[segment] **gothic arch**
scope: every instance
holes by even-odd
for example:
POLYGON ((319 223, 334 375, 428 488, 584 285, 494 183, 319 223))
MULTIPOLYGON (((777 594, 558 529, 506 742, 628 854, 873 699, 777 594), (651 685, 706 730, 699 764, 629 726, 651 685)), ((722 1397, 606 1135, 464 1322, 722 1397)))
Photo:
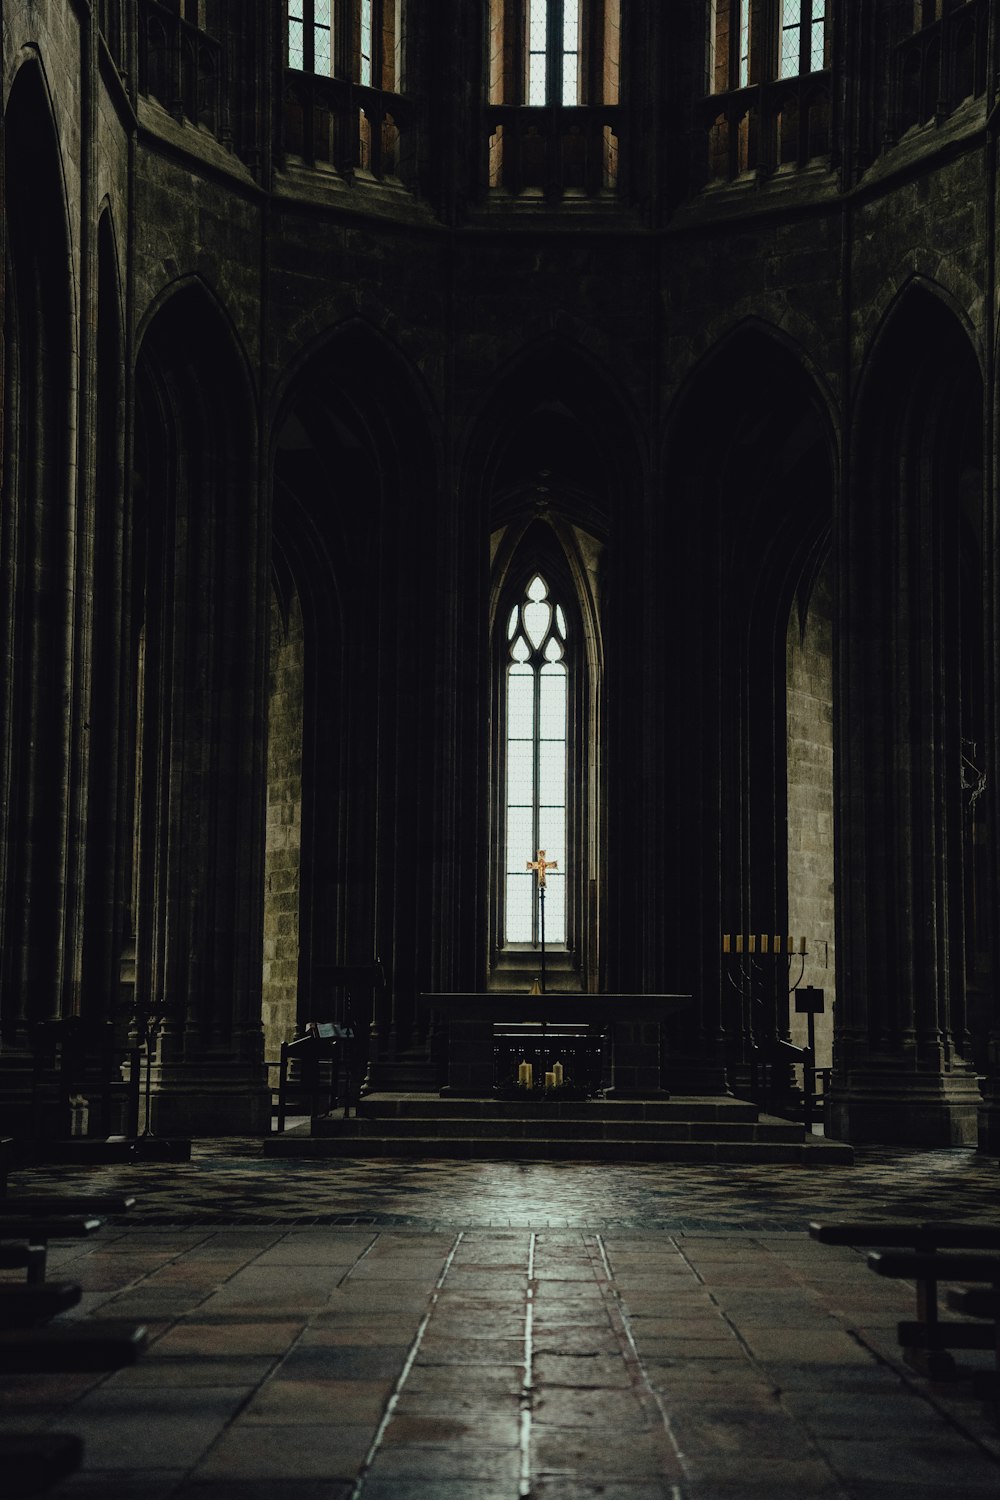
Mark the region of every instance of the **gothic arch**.
POLYGON ((479 705, 480 722, 494 726, 483 748, 481 807, 476 812, 484 834, 472 857, 488 873, 481 912, 489 914, 487 968, 496 983, 505 966, 499 891, 504 843, 502 745, 498 736, 503 714, 504 655, 499 645, 515 584, 536 569, 559 581, 577 639, 569 746, 568 847, 571 851, 567 905, 572 963, 584 989, 617 982, 628 940, 620 922, 620 908, 606 905, 609 861, 631 844, 636 811, 627 790, 637 782, 624 767, 637 750, 627 722, 638 706, 626 687, 633 665, 630 630, 641 632, 648 599, 625 564, 643 551, 637 539, 645 475, 637 422, 605 371, 587 351, 559 336, 546 336, 525 347, 504 366, 472 412, 459 451, 459 492, 480 516, 480 532, 468 538, 477 571, 489 566, 485 591, 477 597, 469 632, 481 663, 490 662, 491 697, 479 705), (622 712, 611 724, 606 713, 607 683, 614 682, 622 712))
POLYGON ((426 704, 414 688, 422 680, 431 702, 437 626, 434 588, 439 440, 423 385, 391 341, 361 318, 351 318, 315 340, 279 381, 272 432, 273 515, 272 578, 279 593, 297 600, 302 616, 301 713, 301 857, 297 874, 298 938, 296 994, 285 999, 285 1019, 308 1019, 319 1005, 331 1006, 329 970, 380 958, 392 981, 376 1020, 375 1052, 382 1052, 418 1027, 416 993, 431 986, 427 933, 435 929, 429 863, 434 791, 426 704))
POLYGON ((136 361, 135 470, 132 487, 128 677, 134 701, 132 740, 136 776, 133 878, 137 1000, 159 1017, 159 1059, 153 1076, 159 1125, 178 1129, 211 1115, 219 1091, 235 1100, 248 1128, 258 1128, 269 1110, 260 1046, 260 976, 264 769, 262 736, 267 603, 262 578, 266 542, 257 503, 257 426, 249 370, 219 303, 198 278, 186 278, 146 311, 136 361))
POLYGON ((60 143, 44 69, 36 56, 20 65, 9 90, 4 121, 6 216, 4 334, 4 505, 0 549, 5 609, 0 624, 3 676, 0 686, 0 718, 7 729, 0 744, 0 954, 4 1035, 23 1047, 29 1022, 59 1018, 78 981, 69 870, 75 870, 81 853, 73 833, 71 774, 80 705, 72 579, 78 567, 73 393, 78 348, 66 188, 60 143))
POLYGON ((841 802, 838 842, 853 878, 839 881, 838 895, 847 977, 838 1036, 837 1120, 857 1138, 893 1139, 901 1099, 921 1096, 926 1140, 941 1144, 975 1139, 976 1091, 971 1061, 985 1061, 989 1020, 979 1003, 994 961, 973 913, 989 904, 993 873, 983 862, 986 800, 969 794, 987 768, 992 662, 986 643, 984 464, 985 394, 980 354, 965 317, 940 286, 914 278, 898 298, 870 348, 855 413, 849 493, 838 543, 851 568, 841 624, 840 678, 841 802))
MULTIPOLYGON (((790 714, 789 622, 806 622, 816 579, 828 564, 838 465, 836 413, 829 392, 799 347, 758 320, 746 320, 700 361, 670 411, 663 471, 668 490, 660 546, 667 604, 663 619, 661 691, 673 710, 664 749, 667 802, 664 847, 672 852, 660 870, 669 913, 663 962, 671 964, 680 987, 700 997, 700 1012, 674 1043, 689 1076, 711 1083, 714 1068, 726 1069, 731 1083, 743 1087, 760 1048, 787 1037, 790 1029, 785 969, 771 961, 750 981, 735 973, 721 952, 721 933, 788 934, 796 904, 789 877, 795 862, 788 821, 794 782, 790 714)), ((809 937, 833 941, 833 908, 813 910, 809 937)))

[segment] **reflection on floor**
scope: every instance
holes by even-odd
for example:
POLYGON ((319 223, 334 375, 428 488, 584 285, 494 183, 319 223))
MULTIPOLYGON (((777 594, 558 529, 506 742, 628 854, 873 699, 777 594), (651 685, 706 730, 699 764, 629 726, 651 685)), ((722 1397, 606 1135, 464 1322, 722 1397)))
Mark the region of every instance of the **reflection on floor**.
POLYGON ((86 1439, 85 1468, 56 1495, 319 1500, 506 1500, 602 1496, 606 1500, 839 1497, 995 1496, 1000 1488, 1000 1432, 966 1381, 932 1386, 900 1362, 894 1324, 912 1313, 912 1289, 872 1277, 862 1251, 820 1248, 804 1231, 812 1218, 997 1219, 998 1164, 965 1151, 861 1151, 856 1166, 826 1169, 524 1163, 261 1161, 258 1141, 197 1142, 190 1165, 38 1169, 13 1174, 10 1190, 131 1190, 138 1209, 87 1242, 55 1247, 49 1275, 80 1281, 85 1299, 72 1316, 119 1316, 146 1321, 153 1342, 141 1364, 111 1377, 63 1376, 0 1379, 0 1419, 5 1430, 74 1430, 86 1439))

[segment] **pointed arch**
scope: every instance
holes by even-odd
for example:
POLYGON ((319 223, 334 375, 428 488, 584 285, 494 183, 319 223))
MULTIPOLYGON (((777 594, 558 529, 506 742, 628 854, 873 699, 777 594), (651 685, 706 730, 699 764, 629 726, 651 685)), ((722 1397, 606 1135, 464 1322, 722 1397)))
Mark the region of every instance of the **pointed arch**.
POLYGON ((625 539, 636 532, 645 482, 642 449, 633 415, 600 362, 576 342, 554 333, 532 342, 506 364, 472 412, 461 449, 462 490, 484 518, 476 544, 490 561, 488 590, 479 599, 478 637, 490 665, 489 721, 493 727, 483 779, 486 837, 476 853, 486 868, 487 968, 498 985, 512 957, 505 952, 504 869, 507 863, 508 749, 504 731, 508 670, 504 625, 517 595, 535 571, 555 583, 568 621, 567 855, 566 946, 576 981, 586 989, 598 989, 626 941, 615 936, 601 906, 610 846, 629 846, 627 796, 607 800, 608 785, 634 785, 636 778, 623 768, 616 780, 612 767, 635 750, 626 728, 609 744, 603 707, 608 677, 622 684, 630 672, 632 631, 642 631, 642 604, 630 613, 624 603, 635 580, 627 577, 625 539), (609 629, 608 600, 617 599, 621 629, 609 629))
POLYGON ((843 791, 837 840, 854 879, 841 881, 837 892, 850 978, 839 1022, 838 1125, 856 1139, 890 1139, 901 1127, 880 1086, 864 1083, 865 1074, 906 1078, 929 1097, 922 1124, 928 1142, 973 1140, 978 1099, 972 1064, 986 1056, 987 1038, 974 1017, 973 997, 991 963, 990 943, 975 914, 989 906, 992 872, 983 861, 988 844, 982 803, 968 797, 969 764, 985 771, 993 668, 984 647, 989 604, 985 594, 984 445, 986 397, 980 351, 966 317, 943 286, 914 276, 899 293, 870 343, 854 415, 850 485, 840 546, 851 567, 851 587, 843 598, 840 705, 843 791))
POLYGON ((232 1109, 231 1128, 258 1129, 269 1110, 260 1046, 260 970, 264 811, 263 713, 267 601, 263 584, 266 536, 257 499, 258 435, 252 378, 230 320, 213 292, 197 277, 176 282, 145 312, 137 355, 130 575, 134 607, 129 640, 129 673, 135 705, 132 739, 137 774, 134 804, 136 988, 145 1003, 164 997, 160 1061, 154 1084, 160 1128, 191 1129, 217 1113, 220 1089, 232 1109), (213 1072, 213 1048, 228 1052, 224 1084, 213 1072))
POLYGON ((72 749, 76 723, 74 578, 77 565, 74 400, 78 342, 66 186, 60 140, 44 68, 33 55, 16 71, 7 99, 3 131, 6 225, 4 323, 4 507, 0 533, 0 571, 6 604, 0 623, 0 717, 5 727, 0 746, 0 974, 5 1035, 24 1045, 29 1022, 59 1017, 78 977, 67 941, 69 868, 76 856, 70 814, 72 749))
POLYGON ((429 857, 433 844, 435 786, 428 720, 436 632, 434 574, 439 546, 437 500, 440 438, 424 385, 391 338, 362 317, 350 317, 312 341, 283 374, 272 404, 271 467, 273 487, 273 583, 278 597, 296 599, 302 618, 301 705, 301 857, 296 875, 298 1020, 309 1019, 318 1004, 344 1003, 342 992, 331 997, 330 970, 379 957, 393 980, 376 1023, 379 1051, 409 1035, 417 1024, 416 995, 432 987, 422 933, 440 930, 429 857))
MULTIPOLYGON (((777 966, 765 973, 762 989, 733 984, 719 945, 721 932, 788 933, 793 916, 806 921, 804 892, 809 889, 809 937, 833 944, 835 910, 821 871, 813 877, 797 854, 800 770, 794 713, 796 643, 803 644, 817 580, 829 566, 834 501, 839 481, 838 421, 831 393, 799 345, 763 321, 749 318, 732 329, 698 364, 671 406, 663 471, 672 478, 663 560, 668 606, 664 629, 665 695, 679 709, 666 749, 669 806, 666 845, 672 852, 662 871, 667 910, 675 915, 665 936, 669 951, 681 955, 681 985, 701 998, 692 1035, 675 1037, 688 1071, 710 1082, 710 1061, 727 1070, 730 1083, 746 1089, 757 1048, 790 1035, 787 988, 777 966)), ((828 717, 833 690, 829 640, 813 663, 828 717)), ((825 785, 815 788, 825 807, 832 801, 831 750, 825 747, 825 785)), ((832 882, 832 847, 827 836, 824 855, 832 882)), ((820 979, 804 976, 831 989, 832 970, 820 979)))

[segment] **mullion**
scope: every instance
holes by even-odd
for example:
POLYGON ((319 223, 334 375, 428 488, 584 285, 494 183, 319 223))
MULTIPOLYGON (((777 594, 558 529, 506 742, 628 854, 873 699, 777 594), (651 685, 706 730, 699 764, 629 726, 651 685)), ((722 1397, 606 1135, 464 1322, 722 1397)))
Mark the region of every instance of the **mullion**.
MULTIPOLYGON (((532 665, 533 674, 532 765, 532 776, 533 796, 532 817, 533 855, 537 859, 540 836, 540 689, 541 675, 537 660, 532 665)), ((539 882, 536 874, 533 879, 532 920, 532 940, 534 945, 538 946, 540 930, 539 896, 539 882)))
POLYGON ((563 33, 563 21, 564 9, 563 0, 549 0, 547 12, 546 59, 546 103, 550 105, 562 105, 563 33))

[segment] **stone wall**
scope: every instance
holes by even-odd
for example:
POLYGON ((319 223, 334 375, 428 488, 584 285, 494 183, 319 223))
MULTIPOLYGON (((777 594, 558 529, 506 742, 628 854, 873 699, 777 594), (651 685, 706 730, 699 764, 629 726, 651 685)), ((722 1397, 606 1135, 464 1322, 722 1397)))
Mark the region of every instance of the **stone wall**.
MULTIPOLYGON (((817 1065, 828 1068, 832 1061, 832 1028, 835 993, 834 923, 832 635, 831 570, 828 565, 818 580, 810 599, 804 634, 800 629, 799 610, 793 607, 787 637, 788 897, 789 932, 807 937, 808 954, 800 983, 824 989, 825 1012, 816 1018, 817 1065)), ((792 1039, 798 1046, 807 1044, 807 1017, 796 1015, 792 1004, 792 1039)), ((790 983, 798 979, 798 963, 794 960, 790 983)))
POLYGON ((293 1037, 296 1018, 298 984, 303 702, 303 625, 298 596, 292 596, 286 625, 276 600, 272 600, 265 875, 263 982, 263 1024, 266 1059, 277 1059, 280 1043, 293 1037))

